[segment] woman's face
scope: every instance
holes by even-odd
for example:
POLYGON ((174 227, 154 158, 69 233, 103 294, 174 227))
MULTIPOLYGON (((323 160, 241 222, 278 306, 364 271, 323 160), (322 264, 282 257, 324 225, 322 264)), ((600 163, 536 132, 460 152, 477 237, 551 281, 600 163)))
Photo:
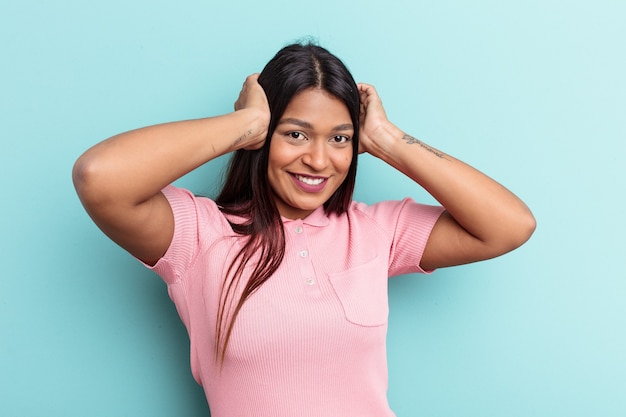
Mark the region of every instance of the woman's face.
POLYGON ((321 89, 311 88, 299 93, 292 99, 278 123, 271 139, 268 164, 268 178, 275 195, 275 202, 281 215, 287 218, 304 218, 327 201, 345 180, 349 169, 353 153, 351 140, 354 134, 354 127, 347 107, 343 102, 321 89))

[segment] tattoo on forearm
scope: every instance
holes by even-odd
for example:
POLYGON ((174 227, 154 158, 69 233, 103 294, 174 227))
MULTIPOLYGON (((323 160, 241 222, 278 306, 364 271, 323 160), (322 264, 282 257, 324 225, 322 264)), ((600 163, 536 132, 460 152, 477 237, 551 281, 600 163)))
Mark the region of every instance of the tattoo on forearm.
POLYGON ((423 142, 409 135, 405 134, 402 139, 408 144, 416 144, 420 146, 422 148, 438 157, 443 159, 447 159, 445 154, 429 146, 423 142))
POLYGON ((252 130, 250 129, 247 131, 234 141, 232 145, 231 144, 231 148, 234 148, 238 146, 241 142, 245 140, 251 135, 252 135, 252 130))

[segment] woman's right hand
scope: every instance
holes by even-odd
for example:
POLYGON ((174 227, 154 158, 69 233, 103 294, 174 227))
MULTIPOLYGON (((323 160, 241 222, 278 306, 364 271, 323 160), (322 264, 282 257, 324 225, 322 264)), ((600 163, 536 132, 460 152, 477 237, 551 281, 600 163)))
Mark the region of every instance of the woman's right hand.
POLYGON ((255 111, 257 115, 259 127, 256 131, 250 130, 238 140, 244 141, 241 147, 247 150, 251 150, 260 149, 263 145, 267 136, 270 119, 270 110, 266 95, 258 81, 259 73, 248 75, 243 85, 238 98, 234 104, 235 111, 246 110, 255 111))

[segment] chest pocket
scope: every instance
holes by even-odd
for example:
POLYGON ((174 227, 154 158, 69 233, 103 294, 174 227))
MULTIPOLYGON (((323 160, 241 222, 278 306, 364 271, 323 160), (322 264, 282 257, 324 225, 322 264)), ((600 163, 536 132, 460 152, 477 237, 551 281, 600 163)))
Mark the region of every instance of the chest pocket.
POLYGON ((330 281, 335 293, 341 304, 346 320, 357 325, 371 327, 383 325, 387 323, 389 310, 388 305, 388 276, 386 263, 377 258, 372 261, 339 273, 329 274, 330 281))

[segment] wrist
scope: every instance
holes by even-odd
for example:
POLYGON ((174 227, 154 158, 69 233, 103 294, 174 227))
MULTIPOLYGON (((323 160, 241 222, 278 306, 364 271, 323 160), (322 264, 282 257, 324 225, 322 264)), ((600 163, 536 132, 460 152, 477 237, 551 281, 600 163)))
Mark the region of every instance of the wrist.
POLYGON ((269 113, 255 108, 247 108, 235 111, 235 115, 239 118, 237 122, 241 129, 239 136, 233 145, 238 149, 243 148, 255 147, 255 145, 263 143, 267 136, 269 123, 269 113))
POLYGON ((395 154, 395 150, 404 135, 404 132, 390 122, 382 124, 370 133, 365 135, 367 143, 367 152, 378 158, 388 162, 391 157, 395 154))

